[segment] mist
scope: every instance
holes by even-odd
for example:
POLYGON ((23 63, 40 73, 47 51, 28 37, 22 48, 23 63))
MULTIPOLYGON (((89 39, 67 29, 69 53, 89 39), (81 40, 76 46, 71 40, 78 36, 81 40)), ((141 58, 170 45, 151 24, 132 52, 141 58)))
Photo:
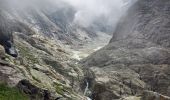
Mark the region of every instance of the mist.
MULTIPOLYGON (((50 5, 48 8, 49 12, 55 12, 59 7, 66 8, 69 6, 72 6, 75 10, 74 18, 72 22, 76 24, 80 25, 84 27, 88 27, 97 22, 101 24, 103 24, 103 26, 110 26, 114 28, 119 20, 120 20, 121 16, 125 13, 128 8, 135 0, 6 0, 5 2, 9 1, 9 6, 21 9, 31 5, 30 9, 34 4, 34 7, 38 7, 41 9, 42 7, 46 7, 46 5, 52 4, 53 6, 51 7, 50 5)), ((26 8, 25 10, 27 10, 26 8)))
POLYGON ((115 25, 128 8, 133 2, 132 0, 63 0, 73 6, 77 11, 77 13, 75 15, 74 22, 84 26, 84 27, 88 27, 91 24, 98 18, 105 18, 100 20, 102 21, 103 20, 105 24, 111 25, 115 26, 115 25))

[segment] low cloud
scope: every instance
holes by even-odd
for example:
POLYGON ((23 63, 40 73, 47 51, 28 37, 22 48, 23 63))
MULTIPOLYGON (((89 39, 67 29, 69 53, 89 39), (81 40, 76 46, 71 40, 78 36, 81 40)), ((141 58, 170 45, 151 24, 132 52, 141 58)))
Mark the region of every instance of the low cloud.
POLYGON ((132 2, 132 0, 63 0, 66 2, 72 5, 77 10, 77 14, 76 12, 74 21, 75 22, 84 26, 88 26, 93 23, 96 19, 96 18, 105 17, 106 21, 106 23, 115 25, 124 12, 128 9, 128 7, 132 2))
POLYGON ((14 6, 14 8, 18 7, 20 9, 29 5, 33 5, 38 4, 35 6, 40 6, 44 7, 44 5, 49 3, 56 4, 56 8, 48 8, 55 11, 55 9, 60 6, 62 7, 66 7, 69 5, 73 6, 76 11, 75 15, 74 16, 74 20, 73 22, 81 25, 85 27, 87 27, 94 23, 95 20, 100 21, 100 23, 103 23, 107 25, 116 26, 116 24, 120 18, 132 3, 132 2, 136 0, 4 0, 2 0, 6 2, 7 1, 11 5, 9 6, 14 6), (66 3, 61 3, 64 2, 66 3))

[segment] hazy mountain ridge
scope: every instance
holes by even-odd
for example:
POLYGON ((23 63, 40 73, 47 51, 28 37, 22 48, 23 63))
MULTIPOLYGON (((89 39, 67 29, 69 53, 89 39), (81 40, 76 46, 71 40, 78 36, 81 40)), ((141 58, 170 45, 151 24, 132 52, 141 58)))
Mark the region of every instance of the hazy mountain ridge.
MULTIPOLYGON (((39 31, 36 33, 42 33, 45 35, 55 39, 63 42, 67 44, 78 45, 79 43, 89 41, 89 40, 94 38, 97 36, 96 32, 101 31, 96 29, 98 26, 93 27, 93 25, 88 28, 89 27, 84 27, 79 25, 75 25, 77 24, 73 22, 76 12, 76 10, 71 5, 67 4, 64 2, 55 3, 48 1, 44 0, 40 2, 40 1, 37 0, 32 2, 31 1, 26 4, 27 0, 23 1, 23 3, 16 3, 20 1, 19 0, 15 0, 10 2, 10 0, 6 0, 8 1, 1 1, 2 3, 1 2, 2 7, 1 12, 5 12, 3 14, 8 20, 11 19, 11 21, 15 21, 17 23, 21 23, 29 28, 34 31, 39 31), (80 30, 85 32, 86 36, 77 36, 77 29, 81 29, 80 30), (40 3, 41 5, 38 4, 40 3), (92 27, 94 28, 89 28, 92 27)), ((18 29, 22 30, 19 25, 18 29)), ((104 31, 107 32, 107 31, 108 30, 104 31)), ((105 27, 107 26, 102 26, 105 27)))

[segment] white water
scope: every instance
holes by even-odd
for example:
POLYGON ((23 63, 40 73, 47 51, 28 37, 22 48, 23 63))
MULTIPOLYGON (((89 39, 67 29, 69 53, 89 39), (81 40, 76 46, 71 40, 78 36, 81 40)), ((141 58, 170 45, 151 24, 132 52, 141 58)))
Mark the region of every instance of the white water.
MULTIPOLYGON (((89 88, 89 84, 87 80, 86 81, 86 87, 84 93, 84 95, 85 97, 89 88)), ((91 98, 87 97, 87 100, 93 100, 91 98)))
POLYGON ((87 97, 87 100, 93 100, 91 98, 87 97))
POLYGON ((85 87, 84 95, 86 95, 89 88, 89 84, 87 80, 86 81, 86 89, 85 87))

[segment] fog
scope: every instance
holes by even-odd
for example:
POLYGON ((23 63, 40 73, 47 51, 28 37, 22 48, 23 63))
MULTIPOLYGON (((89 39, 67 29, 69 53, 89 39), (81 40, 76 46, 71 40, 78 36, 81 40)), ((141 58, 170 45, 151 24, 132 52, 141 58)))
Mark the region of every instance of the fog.
POLYGON ((123 15, 128 8, 134 1, 134 0, 1 0, 6 2, 8 1, 9 5, 11 6, 15 5, 15 9, 16 7, 20 7, 21 10, 23 6, 24 7, 25 7, 29 5, 35 5, 36 3, 36 6, 48 5, 48 3, 50 3, 57 6, 56 7, 56 8, 54 7, 48 9, 53 10, 55 11, 59 6, 66 7, 69 5, 73 7, 76 11, 73 22, 74 23, 81 25, 85 27, 87 27, 94 23, 96 21, 98 21, 103 24, 112 26, 114 28, 122 15, 123 15), (64 2, 66 3, 63 3, 64 2))
MULTIPOLYGON (((108 20, 104 20, 105 22, 106 23, 111 25, 112 24, 113 26, 117 23, 120 18, 125 12, 128 8, 133 2, 132 0, 63 0, 66 2, 72 5, 77 10, 77 14, 76 12, 74 22, 78 23, 86 27, 93 23, 96 19, 96 18, 100 18, 103 17, 108 20)), ((102 18, 101 20, 103 20, 102 18)))

